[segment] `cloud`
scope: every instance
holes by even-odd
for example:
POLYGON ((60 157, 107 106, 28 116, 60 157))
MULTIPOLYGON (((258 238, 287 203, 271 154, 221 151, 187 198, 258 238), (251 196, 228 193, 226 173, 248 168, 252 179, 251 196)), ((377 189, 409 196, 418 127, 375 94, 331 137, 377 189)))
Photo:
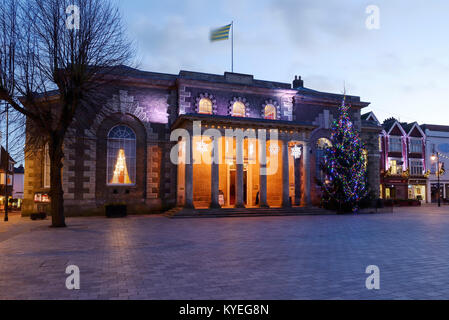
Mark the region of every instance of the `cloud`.
POLYGON ((272 2, 270 10, 284 23, 286 28, 295 44, 303 48, 309 48, 318 47, 325 44, 336 44, 343 42, 360 39, 361 35, 361 31, 365 31, 364 26, 365 20, 367 16, 365 12, 366 7, 361 2, 333 0, 328 0, 324 2, 313 0, 278 0, 272 2))

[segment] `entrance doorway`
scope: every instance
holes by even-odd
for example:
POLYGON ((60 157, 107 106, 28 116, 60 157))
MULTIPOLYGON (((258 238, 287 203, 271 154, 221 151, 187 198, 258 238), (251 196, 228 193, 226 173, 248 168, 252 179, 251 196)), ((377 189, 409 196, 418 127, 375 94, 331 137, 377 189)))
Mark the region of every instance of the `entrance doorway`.
MULTIPOLYGON (((231 168, 229 171, 230 176, 229 193, 229 202, 230 206, 234 206, 236 205, 237 197, 237 173, 236 168, 231 168)), ((247 187, 248 189, 247 181, 248 179, 247 168, 244 168, 243 175, 243 200, 245 205, 247 205, 247 187)))

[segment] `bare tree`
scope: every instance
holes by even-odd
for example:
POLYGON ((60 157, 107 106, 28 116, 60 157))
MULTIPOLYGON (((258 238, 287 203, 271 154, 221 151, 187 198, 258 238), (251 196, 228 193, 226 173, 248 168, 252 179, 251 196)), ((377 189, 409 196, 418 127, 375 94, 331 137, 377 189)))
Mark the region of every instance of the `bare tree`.
MULTIPOLYGON (((0 0, 0 7, 5 8, 0 14, 0 99, 8 103, 17 111, 26 116, 27 129, 33 132, 27 135, 27 139, 40 139, 49 146, 50 168, 50 187, 52 227, 65 227, 62 179, 62 171, 64 154, 63 145, 67 131, 73 123, 75 114, 81 114, 101 99, 98 88, 111 80, 116 68, 129 63, 133 52, 131 44, 126 38, 118 9, 108 0, 0 0)), ((36 142, 27 141, 30 146, 36 142)))

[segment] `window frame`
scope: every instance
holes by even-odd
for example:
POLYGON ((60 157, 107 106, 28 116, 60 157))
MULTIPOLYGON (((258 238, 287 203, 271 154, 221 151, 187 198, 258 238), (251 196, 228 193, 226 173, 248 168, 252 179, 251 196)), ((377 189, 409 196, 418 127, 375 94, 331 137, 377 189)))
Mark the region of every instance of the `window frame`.
POLYGON ((211 99, 207 97, 202 97, 198 103, 198 113, 201 114, 207 114, 212 115, 213 113, 213 103, 211 99), (201 110, 202 102, 204 101, 208 101, 210 105, 210 112, 202 112, 201 110))
POLYGON ((423 144, 422 143, 422 139, 420 138, 410 138, 409 149, 410 147, 409 152, 412 153, 417 153, 422 154, 423 150, 422 149, 423 144), (413 146, 418 146, 419 151, 414 151, 412 147, 413 146))
POLYGON ((271 120, 277 120, 277 110, 276 106, 270 103, 267 103, 264 108, 264 119, 271 120), (272 112, 274 115, 274 117, 272 118, 268 118, 267 115, 267 108, 268 108, 270 107, 272 108, 272 112))
POLYGON ((388 169, 389 171, 391 167, 392 169, 392 161, 396 161, 395 162, 396 171, 395 172, 391 171, 391 174, 394 175, 401 175, 404 171, 403 164, 401 165, 396 162, 404 162, 402 158, 394 157, 388 157, 388 169), (397 170, 400 169, 400 171, 397 170))
POLYGON ((321 137, 316 140, 316 144, 315 146, 316 150, 315 155, 316 174, 315 175, 317 180, 321 182, 323 182, 326 178, 326 176, 320 166, 321 166, 322 161, 321 161, 324 157, 324 151, 326 146, 325 145, 321 146, 319 141, 323 141, 326 140, 327 147, 331 147, 332 146, 332 142, 326 137, 321 137))
POLYGON ((131 187, 136 186, 137 172, 137 137, 136 133, 129 125, 125 124, 117 124, 112 127, 109 131, 106 138, 106 186, 111 187, 131 187), (130 161, 134 161, 130 163, 133 167, 132 175, 130 174, 130 170, 128 162, 129 155, 125 154, 127 165, 128 176, 132 183, 130 184, 121 184, 109 183, 112 179, 113 175, 114 167, 116 163, 117 155, 114 158, 115 160, 111 167, 110 164, 110 158, 112 158, 109 153, 110 145, 111 140, 126 140, 134 142, 133 151, 134 151, 134 155, 130 161), (131 131, 135 139, 115 138, 111 138, 110 136, 113 130, 118 127, 125 127, 131 131), (112 170, 112 176, 110 177, 110 170, 112 170))
POLYGON ((402 154, 403 148, 403 144, 402 137, 398 136, 390 136, 388 140, 388 152, 401 152, 402 154), (392 147, 394 145, 398 145, 397 143, 392 144, 392 140, 399 140, 399 146, 399 150, 393 150, 392 147))
POLYGON ((246 118, 246 108, 247 108, 244 102, 240 101, 235 101, 232 105, 232 111, 231 116, 235 117, 246 118), (243 108, 243 115, 236 115, 235 110, 237 104, 241 105, 243 108))
POLYGON ((415 159, 411 158, 413 159, 409 159, 409 171, 411 176, 422 176, 424 173, 424 160, 422 159, 415 159), (422 169, 418 172, 420 173, 414 173, 414 168, 420 168, 422 169), (412 164, 413 162, 420 163, 420 166, 413 166, 412 164))

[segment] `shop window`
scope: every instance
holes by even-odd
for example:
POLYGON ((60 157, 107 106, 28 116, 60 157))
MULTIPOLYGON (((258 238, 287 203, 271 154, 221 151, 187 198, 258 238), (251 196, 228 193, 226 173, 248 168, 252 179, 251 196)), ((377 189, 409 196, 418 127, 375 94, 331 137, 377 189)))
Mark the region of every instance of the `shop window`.
POLYGON ((115 127, 109 132, 107 142, 107 183, 110 185, 131 185, 135 184, 136 168, 136 135, 128 126, 120 125, 115 127))
POLYGON ((199 103, 199 113, 204 114, 212 114, 213 109, 212 105, 212 101, 210 99, 206 98, 202 98, 199 103))
POLYGON ((264 114, 265 119, 275 120, 276 118, 276 109, 273 105, 269 104, 268 103, 265 107, 264 114))
POLYGON ((390 188, 385 188, 385 199, 395 199, 396 197, 396 189, 393 187, 388 187, 390 188))

